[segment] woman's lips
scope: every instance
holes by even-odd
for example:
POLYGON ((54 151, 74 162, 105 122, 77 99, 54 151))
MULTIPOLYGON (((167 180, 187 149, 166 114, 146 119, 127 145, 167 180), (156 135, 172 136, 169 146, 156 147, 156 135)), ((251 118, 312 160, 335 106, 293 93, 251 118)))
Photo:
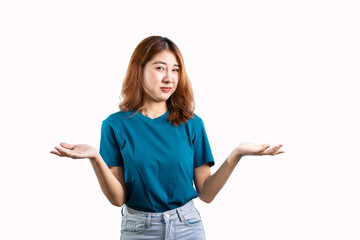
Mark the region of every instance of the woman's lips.
POLYGON ((171 89, 170 87, 161 87, 161 90, 164 92, 168 93, 171 89))

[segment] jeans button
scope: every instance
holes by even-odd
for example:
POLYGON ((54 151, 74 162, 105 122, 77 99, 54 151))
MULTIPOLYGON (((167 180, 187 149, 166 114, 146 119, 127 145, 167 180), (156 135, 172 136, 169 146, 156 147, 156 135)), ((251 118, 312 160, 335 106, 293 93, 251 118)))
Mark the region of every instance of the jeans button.
POLYGON ((169 219, 170 217, 170 215, 169 214, 165 214, 165 218, 169 219))

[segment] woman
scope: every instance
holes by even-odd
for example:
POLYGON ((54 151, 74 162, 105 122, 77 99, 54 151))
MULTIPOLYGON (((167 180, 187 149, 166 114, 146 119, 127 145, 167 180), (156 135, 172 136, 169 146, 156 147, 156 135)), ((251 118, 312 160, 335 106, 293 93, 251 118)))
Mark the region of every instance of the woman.
POLYGON ((203 122, 194 112, 194 101, 191 85, 186 73, 183 58, 177 46, 168 37, 152 36, 143 40, 136 48, 131 58, 122 89, 123 100, 120 105, 120 111, 110 115, 102 124, 100 148, 99 152, 94 148, 85 144, 73 144, 62 143, 51 152, 61 157, 80 158, 89 158, 103 192, 111 203, 116 206, 123 206, 122 213, 121 239, 206 239, 200 216, 191 200, 197 197, 209 204, 224 185, 233 170, 241 158, 247 155, 276 155, 282 153, 281 144, 271 147, 266 144, 243 143, 234 149, 216 173, 211 174, 210 169, 214 161, 203 122))

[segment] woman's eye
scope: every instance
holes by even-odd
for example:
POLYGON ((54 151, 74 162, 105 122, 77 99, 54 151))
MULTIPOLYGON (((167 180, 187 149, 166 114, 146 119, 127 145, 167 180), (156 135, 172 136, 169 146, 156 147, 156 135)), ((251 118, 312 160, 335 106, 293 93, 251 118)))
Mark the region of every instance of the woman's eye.
POLYGON ((172 71, 179 72, 179 69, 175 69, 172 71))
POLYGON ((161 70, 165 69, 162 67, 157 67, 156 69, 161 70))

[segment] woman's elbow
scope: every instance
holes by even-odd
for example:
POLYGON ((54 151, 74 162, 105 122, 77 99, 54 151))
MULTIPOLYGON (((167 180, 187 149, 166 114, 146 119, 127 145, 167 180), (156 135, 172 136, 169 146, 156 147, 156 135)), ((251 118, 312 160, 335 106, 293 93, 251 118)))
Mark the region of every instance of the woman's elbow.
POLYGON ((199 195, 200 200, 202 200, 204 202, 209 204, 210 203, 213 201, 214 197, 208 196, 199 195))
POLYGON ((118 207, 122 207, 124 205, 125 201, 120 199, 108 199, 110 203, 114 206, 118 207))
POLYGON ((122 207, 124 204, 124 202, 122 202, 110 201, 110 203, 114 206, 118 207, 122 207))

